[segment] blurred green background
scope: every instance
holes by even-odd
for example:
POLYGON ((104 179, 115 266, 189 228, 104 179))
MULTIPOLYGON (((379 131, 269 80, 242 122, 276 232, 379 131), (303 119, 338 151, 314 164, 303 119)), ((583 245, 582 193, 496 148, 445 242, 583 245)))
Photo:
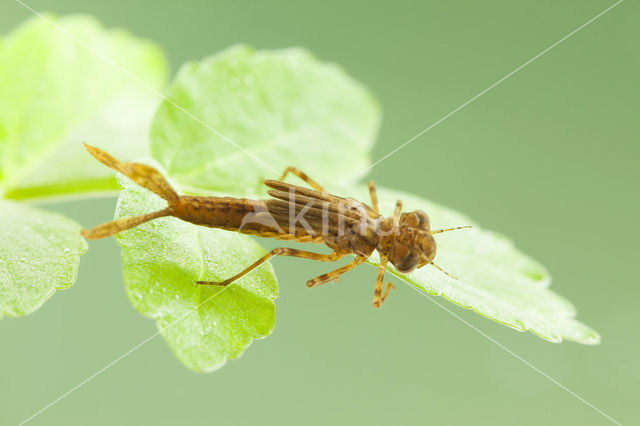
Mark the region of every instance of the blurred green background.
MULTIPOLYGON (((548 267, 554 278, 552 288, 576 304, 580 319, 602 333, 602 345, 551 344, 528 333, 519 333, 447 303, 448 308, 622 424, 638 423, 640 288, 637 271, 639 230, 640 132, 638 127, 640 4, 628 0, 372 169, 371 177, 379 184, 409 191, 465 212, 486 227, 509 235, 519 247, 548 267)), ((278 259, 274 262, 281 286, 276 329, 268 339, 255 342, 242 357, 213 374, 199 376, 183 367, 158 336, 32 420, 33 425, 187 424, 290 425, 476 424, 501 425, 577 424, 604 425, 611 421, 407 286, 400 285, 380 311, 370 307, 375 271, 364 267, 345 276, 339 283, 310 290, 303 283, 327 267, 296 259, 278 259)), ((379 96, 385 119, 373 159, 381 157, 614 3, 607 1, 366 2, 122 1, 26 0, 32 8, 60 13, 92 13, 109 27, 118 26, 154 40, 167 50, 174 73, 182 62, 203 57, 240 41, 262 48, 305 46, 322 59, 337 62, 379 96)), ((155 324, 135 312, 124 295, 118 247, 112 239, 93 243, 82 260, 78 282, 68 291, 60 292, 32 316, 0 320, 0 424, 17 424, 156 332, 155 324)), ((88 226, 112 218, 115 198, 48 205, 88 226)), ((9 0, 0 5, 0 30, 5 33, 32 14, 19 3, 9 0)))

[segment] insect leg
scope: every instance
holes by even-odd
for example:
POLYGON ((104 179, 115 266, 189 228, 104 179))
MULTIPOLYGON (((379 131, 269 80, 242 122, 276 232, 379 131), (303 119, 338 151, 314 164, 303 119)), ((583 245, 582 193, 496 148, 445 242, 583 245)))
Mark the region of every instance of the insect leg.
POLYGON ((380 307, 386 298, 388 294, 391 289, 395 288, 391 282, 387 283, 387 285, 384 294, 382 294, 383 285, 384 281, 384 275, 388 261, 388 258, 385 256, 381 256, 381 260, 378 271, 375 290, 374 292, 373 305, 376 308, 380 307))
POLYGON ((307 284, 308 287, 313 287, 330 282, 330 281, 337 280, 343 273, 347 272, 361 264, 366 261, 366 257, 362 256, 357 256, 353 261, 346 265, 333 271, 326 273, 308 281, 307 284))
POLYGON ((345 256, 345 254, 334 252, 327 254, 322 254, 300 250, 289 248, 276 248, 266 254, 251 265, 239 273, 221 282, 203 281, 198 281, 195 283, 202 285, 216 285, 225 286, 240 278, 248 273, 272 257, 279 255, 303 258, 308 259, 325 262, 333 262, 345 256))
POLYGON ((298 177, 314 189, 323 192, 327 192, 324 188, 303 172, 295 167, 289 166, 285 170, 279 180, 282 181, 284 180, 288 173, 291 173, 298 177))
POLYGON ((375 185, 373 181, 369 181, 368 184, 369 192, 372 205, 371 206, 373 209, 375 213, 379 213, 378 205, 378 201, 376 191, 375 185))

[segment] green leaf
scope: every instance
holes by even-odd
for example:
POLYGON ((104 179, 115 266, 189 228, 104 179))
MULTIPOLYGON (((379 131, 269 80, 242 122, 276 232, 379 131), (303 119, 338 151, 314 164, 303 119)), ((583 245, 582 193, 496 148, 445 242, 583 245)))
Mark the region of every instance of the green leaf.
MULTIPOLYGON (((428 294, 441 296, 451 302, 521 331, 530 330, 541 337, 553 342, 560 342, 565 339, 585 344, 598 344, 601 338, 595 331, 575 320, 576 310, 570 302, 548 289, 552 278, 543 266, 514 247, 513 242, 498 234, 482 229, 469 218, 453 210, 410 194, 378 187, 381 213, 392 214, 396 199, 402 199, 403 211, 424 210, 429 216, 433 230, 473 224, 473 229, 464 229, 434 235, 438 248, 434 262, 456 278, 451 278, 434 267, 427 265, 408 274, 399 273, 392 265, 388 269, 391 273, 428 294)), ((368 200, 368 189, 359 187, 344 192, 361 200, 368 200)), ((369 259, 371 264, 378 265, 379 257, 375 255, 369 259)))
POLYGON ((83 139, 116 155, 137 156, 148 155, 148 128, 160 98, 118 68, 123 68, 153 88, 162 89, 168 72, 164 54, 155 44, 134 37, 122 30, 106 30, 92 17, 72 15, 63 17, 47 16, 58 28, 39 17, 33 17, 5 37, 0 45, 0 168, 0 195, 16 199, 67 194, 81 192, 117 189, 113 173, 104 167, 97 167, 82 148, 83 139))
POLYGON ((169 102, 163 102, 152 124, 151 145, 153 157, 163 165, 169 174, 185 188, 199 188, 231 194, 263 194, 262 180, 282 172, 286 166, 305 167, 305 172, 324 182, 352 181, 369 163, 369 151, 376 136, 381 114, 376 101, 361 84, 347 76, 339 66, 316 61, 306 50, 297 48, 259 52, 245 46, 236 46, 200 61, 185 64, 168 91, 168 97, 191 114, 187 114, 169 102))
MULTIPOLYGON (((266 263, 227 287, 197 286, 195 280, 222 280, 240 271, 263 255, 265 251, 248 236, 226 231, 193 225, 174 218, 160 218, 119 234, 116 238, 122 249, 123 276, 128 296, 134 307, 143 315, 156 319, 159 330, 178 358, 187 366, 196 371, 212 371, 224 365, 227 359, 238 358, 253 339, 265 337, 272 331, 275 323, 275 310, 274 301, 278 292, 277 282, 272 267, 266 263)), ((166 202, 123 177, 119 177, 123 190, 118 200, 116 217, 132 216, 156 211, 166 206, 166 202)))
POLYGON ((86 252, 88 243, 79 235, 80 225, 61 215, 26 206, 15 202, 0 200, 0 228, 3 232, 0 236, 0 316, 21 316, 31 313, 37 309, 58 290, 68 288, 76 279, 80 256, 86 252))

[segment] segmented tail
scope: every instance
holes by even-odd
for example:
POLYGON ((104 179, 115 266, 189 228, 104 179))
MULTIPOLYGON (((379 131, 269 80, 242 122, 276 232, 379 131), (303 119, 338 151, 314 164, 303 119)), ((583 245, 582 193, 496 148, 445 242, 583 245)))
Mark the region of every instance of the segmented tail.
POLYGON ((96 159, 105 165, 133 180, 137 184, 155 193, 166 200, 170 205, 174 203, 178 200, 179 196, 162 175, 157 170, 150 166, 138 163, 122 163, 104 151, 85 143, 84 145, 88 152, 96 159))
POLYGON ((137 184, 157 194, 168 202, 168 207, 160 211, 138 216, 118 219, 98 226, 89 230, 82 230, 81 235, 88 239, 98 239, 108 237, 141 224, 150 220, 157 218, 171 215, 173 206, 178 202, 179 196, 163 176, 157 170, 150 166, 138 163, 122 163, 104 151, 85 143, 84 145, 88 152, 96 159, 105 165, 133 180, 137 184))
POLYGON ((82 230, 81 235, 85 238, 91 240, 105 238, 119 233, 126 230, 134 227, 151 220, 157 218, 171 215, 171 208, 165 208, 165 209, 155 212, 143 215, 118 219, 116 220, 99 225, 89 230, 82 230))

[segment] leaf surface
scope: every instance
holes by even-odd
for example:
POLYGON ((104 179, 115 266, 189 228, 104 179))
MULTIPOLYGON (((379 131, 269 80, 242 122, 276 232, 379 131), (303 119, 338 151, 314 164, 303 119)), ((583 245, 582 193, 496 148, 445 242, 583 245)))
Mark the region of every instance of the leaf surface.
POLYGON ((61 215, 30 207, 12 201, 0 200, 0 290, 0 316, 22 316, 31 313, 37 309, 58 290, 67 288, 73 284, 77 275, 80 256, 87 251, 87 243, 80 235, 80 225, 61 215))
MULTIPOLYGON (((598 344, 601 338, 594 330, 574 319, 577 312, 571 303, 548 288, 551 282, 551 275, 542 265, 517 249, 512 242, 502 235, 484 229, 463 214, 416 196, 399 191, 379 187, 377 191, 382 214, 391 215, 397 199, 402 199, 403 211, 422 210, 429 215, 432 230, 468 225, 473 225, 473 229, 463 229, 434 235, 438 247, 434 262, 454 277, 448 276, 429 264, 406 275, 389 266, 390 272, 411 285, 431 295, 441 296, 451 302, 521 331, 530 330, 543 338, 553 342, 560 342, 564 339, 586 344, 598 344)), ((357 187, 342 192, 368 201, 367 188, 357 187)), ((379 259, 376 253, 368 260, 371 264, 378 265, 379 259)))
POLYGON ((0 196, 18 199, 117 189, 113 173, 91 160, 82 147, 83 140, 108 150, 114 155, 139 156, 148 155, 148 131, 151 120, 160 98, 125 73, 133 74, 152 88, 160 89, 165 85, 167 66, 163 52, 153 43, 136 38, 120 29, 107 30, 92 17, 80 15, 59 17, 48 15, 50 23, 39 17, 32 17, 1 40, 0 48, 0 174, 0 196))
POLYGON ((369 164, 369 152, 378 131, 380 111, 376 101, 360 83, 352 79, 337 65, 319 62, 305 50, 297 48, 258 52, 246 46, 236 46, 200 61, 183 65, 167 94, 172 103, 163 102, 152 124, 151 144, 153 156, 184 189, 197 188, 236 194, 264 194, 261 182, 264 178, 277 178, 287 166, 304 167, 305 172, 319 180, 333 182, 345 182, 351 180, 369 164))

